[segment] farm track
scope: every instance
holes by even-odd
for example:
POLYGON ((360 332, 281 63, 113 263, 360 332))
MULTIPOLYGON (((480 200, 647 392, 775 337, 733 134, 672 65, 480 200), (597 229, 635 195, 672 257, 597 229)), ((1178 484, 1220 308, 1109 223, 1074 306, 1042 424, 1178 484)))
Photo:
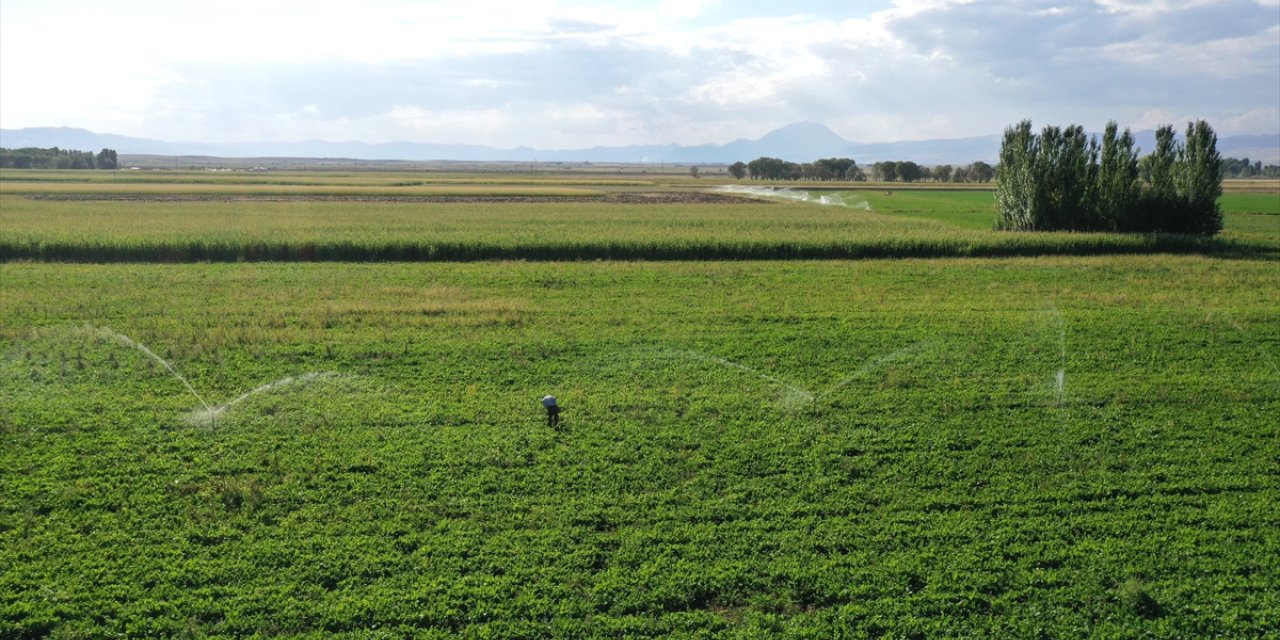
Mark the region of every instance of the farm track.
POLYGON ((26 194, 22 196, 29 199, 47 201, 108 202, 346 202, 369 203, 556 203, 669 204, 767 204, 765 200, 728 194, 692 192, 625 192, 600 196, 507 196, 503 195, 483 196, 468 195, 464 196, 434 195, 411 196, 395 195, 332 195, 312 194, 292 196, 270 195, 174 194, 157 195, 151 194, 26 194))

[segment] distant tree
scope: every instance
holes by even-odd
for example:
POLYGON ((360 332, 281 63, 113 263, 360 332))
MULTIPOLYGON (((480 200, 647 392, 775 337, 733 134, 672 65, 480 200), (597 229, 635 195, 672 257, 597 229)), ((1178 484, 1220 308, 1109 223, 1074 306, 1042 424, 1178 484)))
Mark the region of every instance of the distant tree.
POLYGON ((896 182, 898 177, 897 170, 897 163, 893 161, 882 161, 874 164, 878 180, 886 182, 896 182))
POLYGON ((801 166, 798 164, 771 157, 760 157, 748 163, 747 168, 752 179, 777 180, 795 180, 800 178, 802 173, 801 166))
POLYGON ((969 181, 969 166, 963 166, 955 167, 952 172, 952 182, 959 183, 964 183, 969 181))
POLYGON ((1243 178, 1276 177, 1280 174, 1280 168, 1276 165, 1264 165, 1261 160, 1252 161, 1247 157, 1242 159, 1228 158, 1221 159, 1223 178, 1243 178))
POLYGON ((800 164, 791 162, 784 162, 783 167, 783 173, 784 179, 793 180, 799 180, 802 176, 802 168, 800 164))
POLYGON ((50 148, 0 149, 0 168, 61 169, 78 169, 115 168, 116 154, 115 150, 103 149, 97 156, 92 152, 61 149, 56 147, 50 148))
POLYGON ((756 180, 768 179, 772 174, 776 174, 778 168, 781 164, 781 160, 775 158, 765 157, 760 157, 747 163, 748 171, 751 179, 756 180))
POLYGON ((832 179, 833 175, 825 166, 815 163, 801 163, 800 168, 802 178, 806 180, 817 181, 827 181, 832 179))
POLYGON ((118 156, 115 150, 104 148, 96 155, 96 167, 99 169, 108 169, 113 170, 118 168, 118 156))
POLYGON ((696 179, 700 178, 700 171, 699 167, 695 165, 690 165, 690 174, 692 178, 696 179))
POLYGON ((949 182, 951 179, 953 169, 952 165, 947 164, 935 166, 932 170, 932 175, 934 180, 938 182, 949 182))
POLYGON ((922 168, 914 162, 910 161, 900 161, 896 163, 896 172, 899 179, 904 182, 911 183, 918 181, 923 175, 922 168))
POLYGON ((830 177, 825 179, 838 180, 847 180, 852 178, 858 168, 856 163, 853 159, 847 158, 827 158, 817 160, 814 164, 822 168, 828 173, 830 177))
POLYGON ((728 167, 729 172, 735 179, 740 180, 747 174, 747 165, 739 160, 728 167))
POLYGON ((995 169, 990 165, 981 161, 976 161, 970 165, 969 175, 969 180, 975 182, 991 182, 995 177, 995 169))

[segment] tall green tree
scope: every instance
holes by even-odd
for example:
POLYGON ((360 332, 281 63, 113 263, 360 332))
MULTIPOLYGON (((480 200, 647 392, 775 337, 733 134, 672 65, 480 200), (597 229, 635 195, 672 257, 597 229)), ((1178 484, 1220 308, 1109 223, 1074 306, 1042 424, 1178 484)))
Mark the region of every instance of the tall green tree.
POLYGON ((1093 188, 1092 173, 1097 157, 1097 145, 1089 140, 1082 127, 1078 125, 1071 125, 1065 128, 1046 126, 1041 133, 1041 149, 1035 168, 1037 182, 1036 193, 1042 207, 1043 220, 1037 228, 1056 229, 1078 229, 1097 228, 1092 213, 1093 188))
POLYGON ((1000 207, 996 228, 1011 230, 1042 230, 1098 228, 1095 212, 1098 145, 1086 135, 1082 127, 1074 125, 1064 128, 1045 126, 1039 135, 1032 133, 1030 121, 1024 121, 1006 130, 1002 146, 996 197, 1000 207))
POLYGON ((1138 172, 1138 161, 1134 138, 1127 128, 1119 135, 1117 122, 1109 121, 1104 132, 1096 180, 1095 216, 1100 227, 1112 230, 1129 228, 1128 217, 1136 214, 1141 193, 1138 172))
MULTIPOLYGON (((999 210, 996 227, 1003 230, 1036 230, 1043 222, 1042 205, 1037 193, 1039 178, 1036 173, 1041 139, 1032 132, 1031 120, 1024 120, 1015 125, 1005 129, 1000 152, 999 170, 1000 176, 995 195, 999 210)), ((958 181, 968 174, 968 169, 962 167, 954 171, 958 181)))
POLYGON ((1222 193, 1222 172, 1221 157, 1216 149, 1217 135, 1203 119, 1187 125, 1184 148, 1174 175, 1178 198, 1185 204, 1184 216, 1180 221, 1178 232, 1201 235, 1213 235, 1222 229, 1223 221, 1218 199, 1222 193))
POLYGON ((1140 162, 1131 132, 1120 133, 1115 122, 1109 122, 1100 143, 1076 124, 1062 129, 1048 125, 1036 136, 1027 120, 1005 130, 996 195, 1000 210, 996 228, 1015 230, 1095 230, 1158 231, 1189 234, 1212 235, 1222 229, 1222 215, 1216 200, 1220 197, 1223 163, 1216 149, 1216 135, 1204 120, 1188 124, 1185 146, 1177 144, 1172 126, 1161 126, 1156 133, 1156 150, 1140 162), (1141 175, 1146 177, 1147 189, 1142 188, 1141 175))
POLYGON ((1175 173, 1182 147, 1177 143, 1174 128, 1170 125, 1162 125, 1155 130, 1156 149, 1140 160, 1140 169, 1146 185, 1141 193, 1138 205, 1133 213, 1125 218, 1123 230, 1132 231, 1158 231, 1169 229, 1169 220, 1180 218, 1182 205, 1177 195, 1175 173))

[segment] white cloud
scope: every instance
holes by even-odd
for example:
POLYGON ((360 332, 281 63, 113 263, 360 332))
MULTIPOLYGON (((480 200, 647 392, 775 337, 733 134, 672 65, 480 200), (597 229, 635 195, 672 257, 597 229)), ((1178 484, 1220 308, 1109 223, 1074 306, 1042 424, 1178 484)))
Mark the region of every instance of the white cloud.
POLYGON ((216 141, 271 137, 425 141, 544 146, 725 142, 798 120, 822 121, 848 138, 865 141, 990 134, 1019 119, 1097 126, 1112 118, 1136 126, 1158 113, 1204 117, 1232 128, 1274 131, 1280 95, 1280 14, 1275 0, 1049 2, 902 0, 873 12, 830 14, 813 8, 694 0, 578 5, 576 0, 537 0, 476 3, 388 1, 353 4, 331 0, 234 0, 216 5, 135 0, 110 3, 8 0, 0 8, 0 116, 4 127, 67 125, 134 135, 216 141), (60 46, 44 46, 54 33, 60 46))

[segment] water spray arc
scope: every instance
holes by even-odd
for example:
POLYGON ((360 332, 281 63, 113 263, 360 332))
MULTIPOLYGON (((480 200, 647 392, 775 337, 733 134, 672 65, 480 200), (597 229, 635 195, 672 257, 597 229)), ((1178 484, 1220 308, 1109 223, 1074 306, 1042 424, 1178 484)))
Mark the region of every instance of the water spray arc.
POLYGON ((212 412, 213 408, 194 388, 186 378, 181 374, 167 361, 142 344, 125 335, 104 327, 86 327, 87 330, 94 334, 108 339, 130 348, 137 350, 161 365, 181 382, 191 394, 204 406, 206 410, 212 412))
POLYGON ((814 394, 803 388, 787 382, 753 368, 719 357, 695 351, 682 351, 675 354, 678 355, 703 360, 749 373, 780 387, 786 390, 789 396, 800 399, 804 402, 812 402, 815 398, 814 394))
POLYGON ((913 356, 926 348, 928 343, 918 342, 884 355, 873 358, 847 376, 818 393, 792 383, 780 379, 758 370, 723 358, 695 351, 685 351, 673 352, 674 355, 702 360, 749 373, 774 385, 780 387, 786 392, 785 400, 788 405, 802 405, 818 402, 828 397, 862 377, 886 364, 913 356))
POLYGON ((311 372, 295 376, 287 376, 278 380, 262 385, 247 392, 224 404, 213 407, 206 406, 205 411, 198 411, 187 417, 188 422, 196 425, 215 424, 217 418, 230 409, 254 396, 274 390, 281 387, 324 379, 330 379, 340 377, 341 373, 330 371, 328 372, 311 372))
POLYGON ((278 388, 290 385, 340 377, 340 373, 331 371, 325 372, 311 372, 294 376, 288 376, 255 388, 223 404, 215 406, 210 404, 172 364, 141 343, 125 335, 105 327, 86 326, 84 330, 91 334, 138 351, 161 365, 181 382, 190 394, 198 400, 203 408, 187 417, 187 421, 192 424, 214 426, 217 418, 233 407, 256 395, 268 392, 278 388))
POLYGON ((1059 366, 1054 376, 1057 399, 1057 404, 1060 408, 1062 404, 1065 390, 1065 380, 1067 356, 1065 322, 1064 318, 1056 304, 1053 304, 1050 311, 1056 320, 1058 330, 1059 356, 1059 366))
POLYGON ((852 203, 842 195, 835 193, 816 195, 807 191, 798 191, 787 188, 735 185, 724 185, 717 188, 719 192, 781 199, 822 205, 865 210, 870 211, 871 207, 868 201, 864 199, 852 203))
POLYGON ((888 354, 874 358, 854 372, 816 396, 815 400, 819 400, 832 394, 856 380, 882 366, 891 362, 912 356, 921 351, 927 346, 925 342, 919 342, 897 350, 888 354))

